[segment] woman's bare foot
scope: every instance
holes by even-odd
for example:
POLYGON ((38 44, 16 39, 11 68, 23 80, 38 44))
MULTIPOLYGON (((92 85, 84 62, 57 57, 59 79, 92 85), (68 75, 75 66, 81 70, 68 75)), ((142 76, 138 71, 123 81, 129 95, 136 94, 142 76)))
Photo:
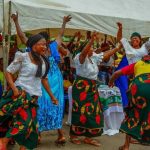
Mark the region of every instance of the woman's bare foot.
POLYGON ((76 136, 70 136, 70 142, 71 142, 75 144, 80 145, 81 144, 81 140, 76 136))
POLYGON ((124 145, 122 146, 121 147, 120 145, 119 150, 129 150, 129 148, 124 145))
POLYGON ((66 141, 65 137, 63 136, 64 137, 59 137, 55 142, 56 145, 63 145, 61 146, 65 145, 66 141))
POLYGON ((87 138, 87 136, 84 140, 84 143, 96 146, 98 147, 102 145, 96 140, 91 138, 87 138))

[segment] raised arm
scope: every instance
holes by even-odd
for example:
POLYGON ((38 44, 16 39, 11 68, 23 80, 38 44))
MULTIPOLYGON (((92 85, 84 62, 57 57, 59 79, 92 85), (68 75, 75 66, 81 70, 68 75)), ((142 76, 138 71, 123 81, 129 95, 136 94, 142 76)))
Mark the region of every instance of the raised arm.
POLYGON ((117 52, 122 48, 122 45, 119 43, 117 47, 111 50, 109 50, 105 52, 104 51, 103 61, 107 60, 113 55, 117 52))
POLYGON ((68 44, 67 43, 67 48, 71 48, 70 47, 73 43, 76 37, 77 37, 77 33, 76 31, 68 44))
POLYGON ((69 54, 68 50, 62 47, 59 47, 58 49, 59 53, 63 56, 67 56, 68 52, 69 54))
POLYGON ((80 32, 77 33, 77 38, 74 44, 75 44, 75 48, 78 48, 80 45, 80 40, 82 36, 80 32))
POLYGON ((121 42, 120 41, 122 38, 122 23, 118 22, 117 23, 118 28, 117 37, 117 42, 121 42))
POLYGON ((56 39, 57 44, 60 45, 62 41, 62 37, 64 34, 65 27, 67 23, 71 20, 72 17, 69 15, 68 16, 64 16, 63 21, 63 23, 58 36, 56 39))
POLYGON ((73 50, 72 50, 75 46, 74 42, 76 37, 77 37, 77 33, 78 34, 76 31, 75 33, 71 40, 67 45, 68 50, 72 53, 73 53, 73 50))
POLYGON ((16 13, 11 15, 11 17, 13 20, 15 24, 16 30, 19 37, 23 44, 27 44, 26 43, 28 39, 23 31, 22 31, 18 21, 18 12, 16 12, 16 13))
POLYGON ((80 63, 83 64, 85 60, 86 56, 87 57, 89 51, 90 51, 92 44, 93 46, 94 41, 96 38, 96 34, 95 31, 92 35, 92 36, 88 44, 85 46, 80 55, 79 58, 80 63))

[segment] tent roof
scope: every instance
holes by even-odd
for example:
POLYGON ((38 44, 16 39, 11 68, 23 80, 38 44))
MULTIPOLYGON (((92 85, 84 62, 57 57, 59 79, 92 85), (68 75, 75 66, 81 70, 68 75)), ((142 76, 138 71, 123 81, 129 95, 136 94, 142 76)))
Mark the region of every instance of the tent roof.
POLYGON ((12 0, 12 3, 16 4, 16 6, 18 2, 18 5, 21 4, 34 7, 52 9, 59 10, 63 10, 71 12, 81 13, 95 15, 102 16, 115 17, 122 18, 135 19, 145 21, 150 21, 150 16, 148 12, 149 8, 150 8, 150 4, 149 0, 125 0, 127 1, 121 0, 112 0, 114 1, 108 0, 86 0, 86 3, 85 0, 41 0, 12 0))
MULTIPOLYGON (((96 30, 100 32, 112 35, 116 35, 117 29, 116 21, 117 22, 119 21, 123 23, 124 36, 129 37, 131 33, 135 31, 140 32, 144 36, 150 36, 150 14, 149 12, 150 4, 149 0, 112 0, 114 1, 108 0, 69 0, 15 0, 11 0, 12 4, 12 12, 19 11, 19 21, 21 26, 24 31, 43 28, 57 28, 61 26, 62 22, 62 17, 65 15, 71 14, 73 18, 72 18, 71 22, 66 26, 69 28, 81 29, 90 30, 96 30)), ((14 33, 15 29, 13 25, 12 30, 14 33)), ((4 7, 7 8, 9 7, 4 7)))

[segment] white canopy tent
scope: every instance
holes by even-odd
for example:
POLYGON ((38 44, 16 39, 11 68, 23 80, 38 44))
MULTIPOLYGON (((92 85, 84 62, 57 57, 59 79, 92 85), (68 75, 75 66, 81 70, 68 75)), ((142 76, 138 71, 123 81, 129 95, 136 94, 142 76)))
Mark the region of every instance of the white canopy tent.
MULTIPOLYGON (((149 11, 150 5, 150 1, 148 0, 112 0, 71 0, 11 0, 11 12, 18 11, 19 15, 19 21, 23 31, 38 29, 43 28, 60 28, 62 21, 62 17, 69 14, 73 17, 72 20, 67 27, 68 28, 91 30, 91 31, 96 30, 100 32, 115 36, 117 31, 117 27, 116 22, 121 21, 123 24, 123 36, 129 38, 131 33, 135 31, 139 32, 144 36, 150 36, 150 15, 149 11)), ((7 23, 8 20, 8 0, 5 0, 5 17, 7 23)), ((16 32, 14 26, 12 26, 12 33, 16 32)), ((6 28, 8 27, 7 24, 6 22, 6 28)), ((1 21, 0 22, 0 28, 1 26, 1 21)))

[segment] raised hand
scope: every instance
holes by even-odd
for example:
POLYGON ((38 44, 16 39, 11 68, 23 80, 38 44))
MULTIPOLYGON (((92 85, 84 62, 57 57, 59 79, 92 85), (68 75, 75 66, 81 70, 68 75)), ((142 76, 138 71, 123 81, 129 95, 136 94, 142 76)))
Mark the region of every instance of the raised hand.
POLYGON ((82 36, 80 31, 76 32, 74 34, 75 37, 79 38, 83 37, 82 36))
POLYGON ((99 33, 97 33, 96 36, 96 41, 99 42, 99 33))
POLYGON ((69 15, 68 16, 64 16, 63 21, 62 28, 61 26, 60 32, 57 38, 56 37, 56 41, 58 45, 59 46, 60 46, 62 41, 62 37, 63 37, 66 24, 66 23, 70 21, 72 17, 69 15))
POLYGON ((12 18, 14 22, 18 21, 18 12, 14 13, 11 15, 11 19, 12 18))
POLYGON ((77 34, 77 37, 80 38, 82 37, 80 30, 77 34))
POLYGON ((98 32, 94 31, 91 36, 91 39, 96 40, 97 38, 97 33, 98 32))
POLYGON ((70 21, 72 17, 70 16, 72 15, 67 15, 69 16, 64 16, 63 21, 63 23, 66 23, 70 21))
POLYGON ((75 32, 74 35, 76 38, 78 36, 78 32, 75 32))
POLYGON ((117 24, 118 28, 122 28, 122 23, 121 22, 117 22, 117 24))

